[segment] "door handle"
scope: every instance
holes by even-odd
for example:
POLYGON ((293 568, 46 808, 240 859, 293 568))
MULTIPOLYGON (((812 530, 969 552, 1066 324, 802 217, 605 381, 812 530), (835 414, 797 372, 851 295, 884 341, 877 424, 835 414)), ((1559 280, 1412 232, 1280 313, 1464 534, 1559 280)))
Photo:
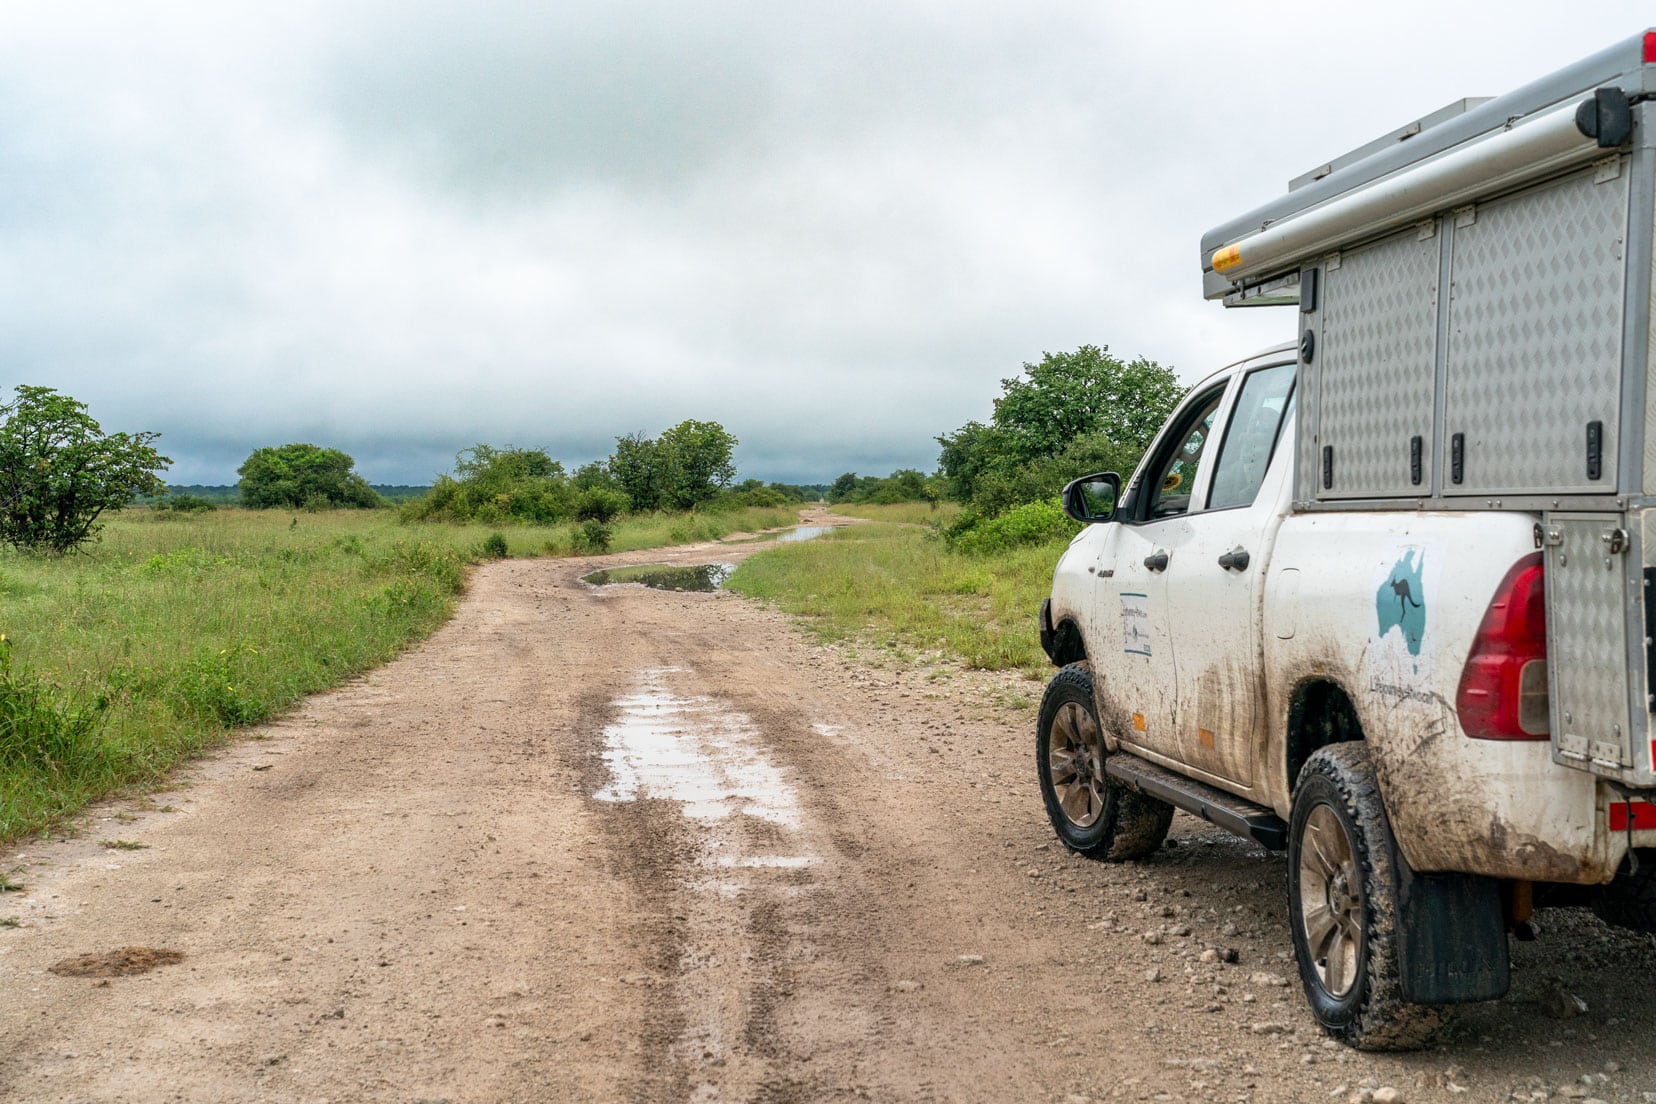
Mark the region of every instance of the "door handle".
POLYGON ((1227 570, 1244 571, 1250 562, 1250 554, 1244 549, 1238 548, 1232 551, 1221 554, 1218 558, 1218 565, 1227 570))
POLYGON ((1157 551, 1143 560, 1144 566, 1152 572, 1160 572, 1165 570, 1169 563, 1169 554, 1164 551, 1157 551))

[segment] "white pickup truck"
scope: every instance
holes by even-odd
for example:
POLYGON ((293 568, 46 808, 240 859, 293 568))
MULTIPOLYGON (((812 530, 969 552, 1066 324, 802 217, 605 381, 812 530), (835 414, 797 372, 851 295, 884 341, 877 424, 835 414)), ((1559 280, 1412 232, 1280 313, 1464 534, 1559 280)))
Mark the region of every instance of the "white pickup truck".
POLYGON ((1591 905, 1610 922, 1656 932, 1656 646, 1656 333, 1649 322, 1656 278, 1656 32, 1646 32, 1500 99, 1455 104, 1297 179, 1284 197, 1209 233, 1202 246, 1205 293, 1232 306, 1297 304, 1298 341, 1215 372, 1188 393, 1125 486, 1113 472, 1085 477, 1065 488, 1066 511, 1088 524, 1062 557, 1040 615, 1043 646, 1058 667, 1038 714, 1037 765, 1047 813, 1066 846, 1099 859, 1140 859, 1160 846, 1176 806, 1288 855, 1288 910, 1300 976, 1314 1017, 1327 1032, 1365 1049, 1421 1045, 1455 1003, 1501 997, 1509 986, 1508 932, 1524 935, 1534 901, 1591 905))

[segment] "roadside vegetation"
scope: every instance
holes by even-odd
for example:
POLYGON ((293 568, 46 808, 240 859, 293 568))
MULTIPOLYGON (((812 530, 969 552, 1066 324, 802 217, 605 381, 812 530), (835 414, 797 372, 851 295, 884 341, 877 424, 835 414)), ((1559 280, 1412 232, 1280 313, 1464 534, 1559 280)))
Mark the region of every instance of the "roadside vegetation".
POLYGON ((978 669, 1016 669, 1040 678, 1049 666, 1039 646, 1036 615, 1064 546, 1081 528, 1064 514, 1058 495, 1065 483, 1081 475, 1109 469, 1128 475, 1184 391, 1171 371, 1145 359, 1124 362, 1099 346, 1084 346, 1072 353, 1046 354, 1017 377, 1004 380, 989 424, 974 421, 940 437, 939 472, 931 478, 909 469, 880 480, 845 473, 828 490, 835 509, 874 520, 811 542, 779 547, 747 559, 725 584, 730 590, 766 600, 799 617, 824 640, 853 642, 903 657, 941 650, 978 669))
MULTIPOLYGON (((0 842, 52 827, 99 797, 157 781, 179 761, 224 740, 233 729, 276 717, 304 697, 385 662, 444 623, 463 586, 468 563, 504 553, 517 556, 569 554, 580 540, 574 525, 484 527, 402 521, 392 510, 297 512, 224 508, 202 512, 150 508, 127 511, 106 523, 100 540, 69 556, 0 552, 0 842)), ((710 514, 655 514, 619 520, 612 541, 617 551, 691 542, 794 523, 796 509, 739 507, 710 514)))
POLYGON ((954 551, 943 541, 943 526, 958 517, 958 508, 946 505, 934 513, 927 503, 837 508, 842 512, 871 519, 867 524, 849 526, 815 540, 779 546, 747 558, 725 584, 728 590, 768 601, 797 618, 823 641, 853 643, 902 661, 939 650, 957 657, 968 667, 993 670, 1016 669, 1036 677, 1048 666, 1037 639, 1034 614, 1050 589, 1052 571, 1065 543, 1062 539, 1008 546, 985 554, 954 551))
POLYGON ((387 659, 443 622, 463 584, 466 551, 449 533, 407 530, 388 516, 335 513, 307 515, 301 520, 270 512, 220 511, 202 514, 138 510, 113 521, 85 554, 58 557, 18 554, 0 555, 0 599, 4 604, 4 642, 0 644, 0 841, 46 827, 102 795, 158 778, 180 759, 217 741, 231 728, 266 719, 312 693, 387 659))
POLYGON ((178 761, 396 654, 444 622, 464 584, 467 565, 483 559, 621 551, 694 542, 791 525, 801 504, 827 499, 869 523, 750 557, 727 585, 799 616, 825 639, 860 641, 899 656, 944 651, 979 669, 1044 670, 1033 619, 1065 542, 1076 530, 1054 497, 1065 481, 1092 470, 1129 471, 1180 393, 1171 372, 1143 359, 1124 363, 1095 346, 1046 357, 1003 385, 991 419, 942 436, 939 472, 902 469, 882 478, 846 473, 829 485, 735 482, 734 438, 716 422, 685 421, 656 437, 618 436, 614 454, 569 471, 542 450, 480 444, 464 451, 429 490, 393 506, 368 486, 344 452, 303 443, 256 449, 242 468, 236 509, 218 487, 164 495, 154 433, 104 434, 82 404, 44 388, 17 388, 17 401, 0 406, 0 552, 0 842, 54 826, 94 799, 157 780, 178 761), (136 499, 149 507, 116 514, 136 499))

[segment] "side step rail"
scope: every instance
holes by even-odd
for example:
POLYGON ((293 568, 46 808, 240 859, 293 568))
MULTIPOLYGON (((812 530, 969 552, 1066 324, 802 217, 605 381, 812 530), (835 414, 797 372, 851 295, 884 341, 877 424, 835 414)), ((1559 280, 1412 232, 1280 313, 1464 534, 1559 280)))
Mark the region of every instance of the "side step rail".
POLYGON ((1287 825, 1272 810, 1156 765, 1125 752, 1118 752, 1105 757, 1106 774, 1132 789, 1167 802, 1233 833, 1251 839, 1270 850, 1285 850, 1287 843, 1287 825))

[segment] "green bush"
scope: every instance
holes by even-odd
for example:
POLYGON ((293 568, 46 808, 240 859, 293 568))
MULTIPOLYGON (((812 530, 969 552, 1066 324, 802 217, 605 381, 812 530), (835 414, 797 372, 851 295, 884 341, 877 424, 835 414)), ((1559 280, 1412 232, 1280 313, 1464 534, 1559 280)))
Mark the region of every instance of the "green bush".
POLYGON ((1055 498, 1019 506, 998 517, 989 518, 967 511, 944 531, 946 540, 953 551, 976 555, 1003 553, 1019 547, 1043 544, 1072 537, 1081 527, 1064 513, 1059 500, 1055 498))
POLYGON ((580 492, 575 500, 575 517, 582 522, 594 520, 607 525, 629 509, 629 498, 623 491, 594 485, 580 492))
POLYGON ((576 535, 576 543, 582 551, 592 554, 601 554, 609 550, 613 534, 611 527, 602 521, 592 518, 583 522, 576 535))
POLYGON ((504 534, 498 531, 490 534, 482 543, 481 553, 484 558, 495 559, 505 559, 508 555, 508 547, 504 534))

